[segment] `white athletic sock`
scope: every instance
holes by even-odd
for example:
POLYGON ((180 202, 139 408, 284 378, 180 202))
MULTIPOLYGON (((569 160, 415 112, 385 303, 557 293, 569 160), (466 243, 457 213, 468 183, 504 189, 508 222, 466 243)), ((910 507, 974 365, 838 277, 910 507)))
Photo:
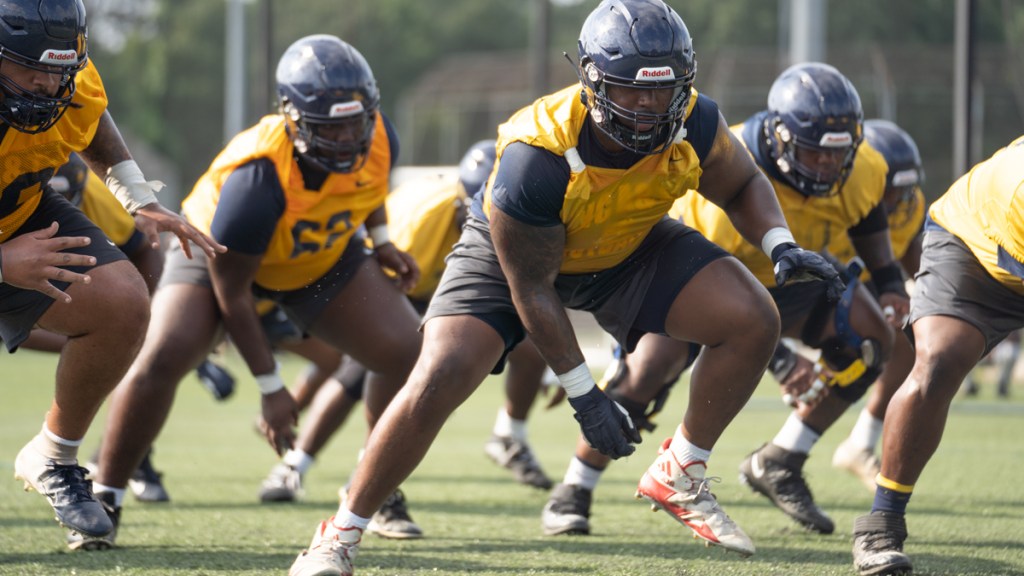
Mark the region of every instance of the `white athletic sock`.
POLYGON ((703 473, 706 469, 707 462, 710 458, 711 450, 701 448, 693 444, 683 435, 681 426, 677 426, 671 443, 669 449, 679 464, 685 468, 688 475, 698 477, 703 477, 703 473), (689 467, 687 465, 695 462, 705 463, 703 467, 699 466, 689 467))
POLYGON ((125 498, 126 490, 125 488, 116 488, 93 482, 93 490, 94 494, 98 494, 102 492, 109 492, 114 494, 116 507, 121 507, 125 498))
POLYGON ((301 450, 295 449, 289 449, 282 459, 282 462, 303 475, 307 472, 314 462, 314 457, 301 450))
POLYGON ((866 408, 862 408, 855 425, 851 431, 848 440, 853 445, 867 449, 873 452, 876 448, 881 437, 883 429, 883 421, 874 417, 866 408))
POLYGON ((595 490, 598 483, 604 470, 595 468, 576 457, 572 457, 570 463, 563 478, 563 484, 580 486, 591 491, 595 490))
POLYGON ((334 527, 340 529, 354 527, 364 531, 370 522, 370 518, 366 518, 356 515, 349 510, 346 505, 342 504, 339 507, 334 518, 333 523, 334 527))
POLYGON ((505 407, 501 407, 498 411, 494 426, 492 431, 495 436, 510 438, 520 442, 525 443, 527 438, 527 424, 525 420, 519 420, 511 418, 505 407))
POLYGON ((813 430, 801 421, 796 412, 791 412, 787 420, 783 426, 772 441, 773 444, 789 451, 804 454, 808 454, 821 435, 813 430))

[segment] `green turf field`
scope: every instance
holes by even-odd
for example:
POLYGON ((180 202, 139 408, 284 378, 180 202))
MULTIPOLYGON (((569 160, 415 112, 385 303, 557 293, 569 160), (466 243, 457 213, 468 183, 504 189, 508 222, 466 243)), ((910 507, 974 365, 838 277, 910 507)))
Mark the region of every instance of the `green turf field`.
MULTIPOLYGON (((827 537, 807 533, 736 481, 736 467, 745 454, 770 438, 787 416, 774 385, 767 380, 716 448, 709 473, 723 478, 714 490, 726 510, 756 542, 757 554, 748 559, 700 544, 663 512, 655 514, 632 496, 637 480, 656 453, 658 441, 670 434, 685 404, 685 384, 680 384, 660 420, 661 428, 641 445, 636 455, 611 467, 596 493, 590 537, 542 537, 539 516, 548 495, 516 484, 483 455, 482 447, 502 398, 500 381, 490 380, 456 413, 421 466, 405 485, 411 512, 428 536, 420 541, 398 542, 367 536, 357 561, 358 575, 665 575, 852 575, 850 531, 854 517, 868 510, 872 496, 853 478, 830 468, 831 452, 853 424, 855 413, 849 414, 821 441, 806 470, 818 501, 836 520, 837 532, 827 537)), ((53 357, 27 352, 0 358, 0 575, 102 574, 188 575, 285 574, 295 554, 307 544, 317 523, 335 511, 337 489, 352 468, 365 428, 361 421, 349 422, 307 477, 307 497, 298 505, 260 506, 256 496, 260 482, 276 459, 252 428, 259 405, 254 383, 244 379, 235 397, 217 404, 192 377, 182 382, 171 420, 157 443, 155 460, 173 500, 170 504, 142 505, 127 497, 116 551, 72 554, 64 548, 63 535, 43 497, 23 492, 12 478, 16 452, 38 430, 52 394, 53 357)), ((910 505, 908 549, 920 575, 1024 575, 1024 405, 1024 391, 1018 387, 1009 401, 997 400, 989 384, 977 399, 957 398, 942 445, 926 472, 910 505)), ((530 429, 534 448, 551 477, 560 478, 570 457, 577 429, 567 405, 551 411, 535 410, 530 429)), ((82 451, 87 456, 97 443, 102 414, 82 451)), ((285 376, 296 374, 300 364, 284 358, 285 376)), ((235 359, 231 362, 236 374, 244 373, 235 359)))

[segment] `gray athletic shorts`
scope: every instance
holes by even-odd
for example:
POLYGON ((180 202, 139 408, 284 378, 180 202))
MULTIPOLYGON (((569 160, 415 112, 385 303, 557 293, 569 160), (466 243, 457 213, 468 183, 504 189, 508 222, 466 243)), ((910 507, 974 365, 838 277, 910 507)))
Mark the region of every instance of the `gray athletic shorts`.
MULTIPOLYGON (((599 325, 630 353, 644 333, 664 334, 666 316, 676 296, 693 276, 712 261, 729 255, 698 232, 674 220, 665 218, 658 222, 637 249, 622 263, 603 271, 585 274, 561 274, 556 278, 555 287, 563 305, 569 308, 591 312, 599 325)), ((513 303, 507 281, 499 264, 487 223, 471 215, 460 239, 446 259, 446 269, 422 322, 438 316, 469 315, 479 318, 493 327, 504 340, 506 353, 525 337, 525 332, 513 303)), ((493 371, 498 374, 503 368, 504 356, 493 371)))
MULTIPOLYGON (((79 210, 58 193, 45 187, 38 208, 15 233, 13 237, 46 228, 54 221, 59 222, 58 237, 77 236, 89 236, 92 243, 83 247, 69 249, 65 252, 95 256, 98 266, 127 258, 124 253, 110 241, 104 233, 79 210)), ((27 337, 38 321, 55 300, 37 291, 20 289, 5 283, 0 283, 0 336, 10 352, 14 352, 27 337)), ((78 273, 84 273, 93 267, 85 266, 72 266, 65 269, 78 273)), ((69 286, 69 282, 51 281, 53 285, 64 291, 69 286)))
POLYGON ((925 232, 920 268, 915 278, 915 293, 912 298, 908 326, 921 318, 938 315, 954 317, 973 325, 984 335, 986 342, 985 355, 1010 333, 1024 326, 1024 297, 1007 288, 990 276, 963 241, 947 231, 931 227, 925 232))
MULTIPOLYGON (((305 334, 309 328, 318 319, 323 309, 348 283, 371 252, 365 245, 364 235, 356 234, 350 241, 340 258, 326 274, 307 287, 288 291, 270 290, 254 284, 251 291, 258 298, 276 302, 292 322, 305 334)), ((196 246, 192 246, 192 260, 186 257, 178 241, 172 240, 167 251, 164 269, 159 286, 183 283, 213 288, 208 267, 208 259, 205 253, 196 246)))

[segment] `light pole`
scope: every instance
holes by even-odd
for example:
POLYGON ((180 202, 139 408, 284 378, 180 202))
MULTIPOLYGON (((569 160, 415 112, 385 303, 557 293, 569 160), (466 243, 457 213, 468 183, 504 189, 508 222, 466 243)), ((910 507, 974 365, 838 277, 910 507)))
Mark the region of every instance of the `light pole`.
POLYGON ((224 141, 226 142, 245 127, 246 99, 245 84, 247 63, 245 45, 245 5, 250 4, 253 0, 226 0, 226 42, 224 120, 224 141))

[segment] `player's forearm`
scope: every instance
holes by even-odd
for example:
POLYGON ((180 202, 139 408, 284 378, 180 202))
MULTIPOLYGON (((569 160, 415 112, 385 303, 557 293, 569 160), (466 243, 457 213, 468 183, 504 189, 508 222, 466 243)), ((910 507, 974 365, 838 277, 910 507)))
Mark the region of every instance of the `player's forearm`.
POLYGON ((560 374, 567 372, 584 363, 585 359, 578 344, 574 330, 566 312, 553 288, 549 290, 533 290, 525 289, 513 290, 513 297, 517 310, 530 338, 541 355, 555 373, 560 374))
POLYGON ((554 287, 554 283, 561 265, 566 238, 565 227, 535 227, 518 221, 499 210, 494 210, 491 219, 492 237, 497 254, 508 281, 514 303, 526 330, 544 359, 556 374, 562 374, 582 364, 584 360, 571 325, 554 287))
POLYGON ((777 199, 771 186, 761 179, 754 178, 723 208, 736 229, 750 244, 760 247, 767 231, 779 228, 788 229, 788 225, 777 199))
POLYGON ((271 373, 276 370, 276 362, 273 356, 272 349, 264 333, 252 299, 240 294, 238 298, 233 298, 230 304, 221 304, 221 311, 225 330, 253 375, 261 375, 271 373))
POLYGON ((105 177, 109 168, 132 158, 115 123, 108 112, 104 112, 100 119, 94 136, 89 145, 79 154, 90 168, 101 177, 105 177))

